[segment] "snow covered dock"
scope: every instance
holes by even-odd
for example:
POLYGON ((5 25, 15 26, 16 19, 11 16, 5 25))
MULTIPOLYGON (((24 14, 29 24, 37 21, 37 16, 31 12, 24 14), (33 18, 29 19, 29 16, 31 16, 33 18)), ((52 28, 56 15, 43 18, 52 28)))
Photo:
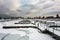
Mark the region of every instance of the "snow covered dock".
MULTIPOLYGON (((13 24, 19 21, 21 20, 14 20, 12 21, 4 22, 0 22, 0 40, 56 40, 54 39, 50 36, 48 34, 44 34, 37 30, 38 29, 28 28, 20 28, 8 29, 3 29, 3 26, 15 26, 13 25, 18 26, 21 24, 13 24)), ((31 26, 33 25, 32 23, 31 26)), ((30 25, 29 23, 28 25, 30 25)), ((36 26, 35 24, 34 26, 36 26)), ((26 27, 26 24, 25 25, 26 27)))

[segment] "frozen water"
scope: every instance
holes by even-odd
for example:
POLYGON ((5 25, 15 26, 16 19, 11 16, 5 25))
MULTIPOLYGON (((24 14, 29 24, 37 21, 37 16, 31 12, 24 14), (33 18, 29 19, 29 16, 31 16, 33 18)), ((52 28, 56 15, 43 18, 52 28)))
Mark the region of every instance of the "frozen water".
POLYGON ((4 37, 4 39, 3 40, 54 40, 52 37, 46 34, 43 34, 43 33, 39 33, 37 29, 33 29, 33 28, 2 29, 3 25, 14 25, 14 23, 19 21, 0 22, 0 40, 4 37), (8 35, 7 34, 8 34, 8 35), (7 36, 6 35, 7 35, 7 36), (5 37, 4 36, 5 36, 5 37))

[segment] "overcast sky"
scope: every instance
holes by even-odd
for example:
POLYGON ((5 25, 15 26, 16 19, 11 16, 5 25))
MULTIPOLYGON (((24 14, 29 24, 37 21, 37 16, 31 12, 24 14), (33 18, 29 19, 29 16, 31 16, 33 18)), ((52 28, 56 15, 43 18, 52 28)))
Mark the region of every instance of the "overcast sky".
POLYGON ((47 16, 50 15, 48 16, 53 15, 55 16, 56 14, 60 14, 60 0, 0 0, 0 15, 7 16, 22 16, 26 17, 31 16, 31 17, 38 16, 47 16))

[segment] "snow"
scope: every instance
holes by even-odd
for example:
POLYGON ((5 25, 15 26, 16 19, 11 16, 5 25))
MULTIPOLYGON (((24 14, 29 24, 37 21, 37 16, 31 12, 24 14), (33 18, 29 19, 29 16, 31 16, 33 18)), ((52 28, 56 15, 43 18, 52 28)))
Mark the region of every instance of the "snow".
MULTIPOLYGON (((52 32, 57 35, 60 36, 60 27, 55 28, 55 29, 48 27, 48 29, 51 33, 52 32), (54 30, 54 31, 53 32, 53 30, 54 30)), ((60 21, 52 21, 50 22, 55 22, 55 25, 60 26, 60 21)))
POLYGON ((54 32, 53 32, 53 28, 49 28, 49 31, 54 33, 55 34, 59 36, 60 36, 60 27, 58 30, 54 30, 54 32))
POLYGON ((60 35, 60 31, 54 30, 54 33, 58 35, 59 37, 60 35))
MULTIPOLYGON (((36 26, 32 24, 24 24, 22 25, 22 24, 14 24, 14 23, 18 23, 19 22, 19 20, 18 21, 9 21, 9 22, 5 22, 3 23, 4 26, 36 26)), ((21 21, 21 20, 20 21, 21 21)))
MULTIPOLYGON (((56 40, 52 38, 52 37, 46 34, 44 34, 40 32, 37 29, 34 29, 34 28, 15 28, 15 29, 2 29, 3 26, 14 26, 14 25, 17 26, 18 25, 18 26, 20 26, 20 24, 17 24, 17 25, 13 23, 20 21, 21 20, 9 21, 9 22, 0 22, 0 40, 2 39, 5 35, 6 37, 4 38, 4 40, 56 40), (7 35, 7 36, 6 35, 7 35)), ((36 25, 28 24, 32 26, 36 26, 36 25)), ((27 25, 25 24, 27 26, 27 25)))

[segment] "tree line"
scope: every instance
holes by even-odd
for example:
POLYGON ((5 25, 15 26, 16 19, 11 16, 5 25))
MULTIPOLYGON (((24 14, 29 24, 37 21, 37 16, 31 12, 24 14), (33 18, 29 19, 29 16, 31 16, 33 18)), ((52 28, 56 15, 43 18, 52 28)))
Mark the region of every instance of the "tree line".
POLYGON ((48 16, 46 17, 44 16, 40 17, 42 16, 34 17, 25 17, 27 18, 23 17, 0 17, 0 19, 20 19, 18 18, 23 19, 43 19, 54 18, 60 18, 59 14, 57 14, 56 17, 52 16, 48 16))

